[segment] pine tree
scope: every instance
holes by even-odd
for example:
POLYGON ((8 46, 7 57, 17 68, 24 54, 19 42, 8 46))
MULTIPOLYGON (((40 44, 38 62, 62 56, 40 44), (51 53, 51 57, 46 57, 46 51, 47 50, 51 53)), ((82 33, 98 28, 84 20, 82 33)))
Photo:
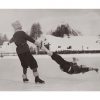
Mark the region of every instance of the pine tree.
MULTIPOLYGON (((31 28, 30 36, 34 39, 36 40, 37 39, 41 36, 42 33, 40 24, 38 23, 34 23, 31 28)), ((35 52, 39 53, 39 49, 40 49, 37 45, 37 51, 35 52)))
POLYGON ((62 24, 63 25, 58 26, 56 30, 53 32, 52 31, 52 35, 53 35, 57 37, 64 37, 64 35, 67 35, 68 37, 71 36, 77 36, 82 34, 80 32, 73 29, 67 24, 66 25, 62 24))

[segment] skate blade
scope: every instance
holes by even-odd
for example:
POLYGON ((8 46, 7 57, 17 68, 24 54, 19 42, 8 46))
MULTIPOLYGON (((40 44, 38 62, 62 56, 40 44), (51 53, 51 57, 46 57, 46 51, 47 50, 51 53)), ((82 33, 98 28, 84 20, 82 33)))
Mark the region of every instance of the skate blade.
POLYGON ((45 84, 45 82, 41 83, 39 82, 35 82, 35 84, 39 84, 40 85, 41 84, 45 84))
POLYGON ((23 83, 29 83, 29 81, 23 81, 23 83))

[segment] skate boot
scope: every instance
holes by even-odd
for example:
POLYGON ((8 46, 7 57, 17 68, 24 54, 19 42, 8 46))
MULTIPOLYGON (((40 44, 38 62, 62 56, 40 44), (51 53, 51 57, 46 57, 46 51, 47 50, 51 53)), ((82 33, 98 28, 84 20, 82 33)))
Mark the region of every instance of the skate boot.
POLYGON ((25 78, 27 79, 23 79, 23 81, 24 83, 29 81, 29 79, 25 78))
POLYGON ((29 81, 29 80, 25 74, 22 75, 23 79, 24 84, 25 83, 29 81))
POLYGON ((98 73, 99 69, 95 68, 97 69, 93 69, 98 73))
POLYGON ((42 84, 46 83, 37 76, 35 79, 35 83, 37 84, 38 83, 42 84))

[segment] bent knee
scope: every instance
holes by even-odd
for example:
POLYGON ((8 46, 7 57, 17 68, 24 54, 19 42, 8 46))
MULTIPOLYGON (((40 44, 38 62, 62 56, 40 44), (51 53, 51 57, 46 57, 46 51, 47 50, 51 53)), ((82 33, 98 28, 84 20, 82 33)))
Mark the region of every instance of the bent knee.
POLYGON ((32 68, 33 72, 37 72, 37 68, 33 68, 33 70, 32 68))

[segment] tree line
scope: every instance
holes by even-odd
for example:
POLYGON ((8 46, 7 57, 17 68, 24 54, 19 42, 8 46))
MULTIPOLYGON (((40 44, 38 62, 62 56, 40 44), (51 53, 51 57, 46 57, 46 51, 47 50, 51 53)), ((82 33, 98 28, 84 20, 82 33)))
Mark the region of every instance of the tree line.
MULTIPOLYGON (((72 29, 69 25, 70 24, 62 24, 58 26, 57 26, 56 30, 52 31, 52 29, 50 34, 57 37, 64 37, 64 35, 69 36, 77 36, 82 35, 81 32, 80 32, 77 30, 72 29)), ((41 27, 39 23, 34 23, 31 28, 30 36, 34 38, 35 39, 36 39, 42 35, 40 34, 44 34, 43 33, 41 29, 41 27)))
POLYGON ((2 35, 4 34, 0 33, 0 45, 4 44, 2 43, 9 40, 8 39, 8 38, 6 34, 2 35))
MULTIPOLYGON (((82 35, 81 32, 75 30, 70 27, 69 24, 62 24, 58 26, 57 27, 53 32, 52 29, 50 34, 57 37, 64 37, 64 35, 69 36, 67 37, 71 36, 75 36, 82 35)), ((40 23, 33 23, 32 27, 31 25, 30 35, 32 38, 36 40, 38 38, 43 34, 40 23)), ((2 35, 4 34, 0 33, 0 45, 4 44, 2 43, 9 40, 8 39, 8 38, 6 34, 2 35)))

